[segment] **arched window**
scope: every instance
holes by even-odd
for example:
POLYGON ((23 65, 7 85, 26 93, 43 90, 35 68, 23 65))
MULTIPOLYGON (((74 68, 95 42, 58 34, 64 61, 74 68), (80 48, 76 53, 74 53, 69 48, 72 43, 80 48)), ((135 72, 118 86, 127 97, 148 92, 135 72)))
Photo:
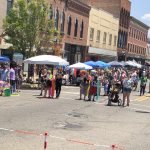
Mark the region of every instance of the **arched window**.
POLYGON ((58 30, 58 26, 59 18, 59 13, 58 9, 56 10, 55 11, 55 29, 58 30))
POLYGON ((71 31, 72 19, 70 15, 68 18, 68 27, 67 34, 70 35, 71 35, 71 31))
POLYGON ((83 20, 80 27, 80 38, 84 38, 83 37, 84 25, 83 20))
POLYGON ((7 0, 7 12, 8 14, 11 9, 13 5, 13 0, 7 0))
POLYGON ((61 33, 64 33, 65 20, 65 14, 64 10, 61 14, 61 33))
POLYGON ((49 10, 50 12, 49 16, 50 14, 49 19, 51 19, 53 18, 53 8, 51 4, 50 6, 50 10, 49 10))
POLYGON ((75 22, 75 28, 74 33, 74 37, 77 37, 78 29, 78 19, 76 17, 75 22))
POLYGON ((120 49, 121 45, 121 31, 119 31, 118 40, 118 46, 120 49))

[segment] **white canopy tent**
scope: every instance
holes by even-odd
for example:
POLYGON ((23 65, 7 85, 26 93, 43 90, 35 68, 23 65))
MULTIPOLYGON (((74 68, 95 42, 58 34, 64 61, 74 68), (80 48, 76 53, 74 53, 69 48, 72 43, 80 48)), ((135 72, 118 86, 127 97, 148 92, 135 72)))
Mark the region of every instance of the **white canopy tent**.
POLYGON ((41 55, 33 57, 32 57, 28 59, 24 60, 24 63, 33 64, 45 64, 49 65, 47 64, 52 65, 57 65, 55 66, 59 65, 62 66, 70 65, 68 64, 70 63, 65 60, 57 56, 51 55, 41 55))
POLYGON ((133 67, 141 68, 143 66, 139 64, 134 60, 133 61, 129 61, 125 62, 125 66, 126 65, 133 67))
POLYGON ((142 65, 138 63, 134 60, 133 59, 133 63, 138 67, 136 68, 142 68, 142 65))
POLYGON ((68 68, 73 69, 81 69, 90 70, 94 68, 83 63, 79 63, 81 62, 68 66, 68 68))

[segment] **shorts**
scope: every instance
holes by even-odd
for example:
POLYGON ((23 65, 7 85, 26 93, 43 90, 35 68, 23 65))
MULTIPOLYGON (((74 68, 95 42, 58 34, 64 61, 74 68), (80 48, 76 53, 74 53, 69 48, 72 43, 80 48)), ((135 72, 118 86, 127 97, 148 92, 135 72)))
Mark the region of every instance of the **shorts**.
POLYGON ((52 81, 51 80, 47 80, 45 84, 45 88, 50 88, 52 85, 52 81))
POLYGON ((127 93, 131 93, 132 89, 130 88, 128 88, 124 87, 123 90, 123 92, 127 93))

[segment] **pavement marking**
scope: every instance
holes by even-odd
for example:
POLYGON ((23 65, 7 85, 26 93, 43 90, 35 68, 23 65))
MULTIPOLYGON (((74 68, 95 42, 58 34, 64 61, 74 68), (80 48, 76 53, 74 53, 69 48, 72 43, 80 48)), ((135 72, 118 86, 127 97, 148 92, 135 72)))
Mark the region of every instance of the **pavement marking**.
POLYGON ((60 93, 65 94, 70 94, 79 95, 81 93, 71 92, 64 92, 64 91, 60 93))
MULTIPOLYGON (((56 136, 49 134, 48 135, 49 137, 62 140, 74 143, 85 145, 97 147, 101 147, 110 148, 114 150, 116 149, 117 150, 124 150, 115 145, 114 144, 110 145, 98 144, 93 144, 95 143, 80 140, 70 139, 57 136, 56 136)), ((39 136, 43 136, 46 134, 42 134, 34 132, 19 130, 13 130, 5 128, 0 128, 1 131, 4 131, 17 133, 27 135, 34 135, 39 136)))
POLYGON ((130 100, 133 101, 144 101, 150 99, 150 97, 146 97, 149 95, 144 95, 146 96, 141 96, 138 98, 134 100, 130 100))

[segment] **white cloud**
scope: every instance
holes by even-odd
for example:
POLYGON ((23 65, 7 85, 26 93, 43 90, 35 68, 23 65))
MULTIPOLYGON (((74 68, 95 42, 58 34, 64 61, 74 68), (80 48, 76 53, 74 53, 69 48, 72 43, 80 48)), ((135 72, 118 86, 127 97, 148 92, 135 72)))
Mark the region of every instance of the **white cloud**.
POLYGON ((145 15, 141 18, 148 21, 150 21, 150 13, 146 14, 143 14, 145 15))

